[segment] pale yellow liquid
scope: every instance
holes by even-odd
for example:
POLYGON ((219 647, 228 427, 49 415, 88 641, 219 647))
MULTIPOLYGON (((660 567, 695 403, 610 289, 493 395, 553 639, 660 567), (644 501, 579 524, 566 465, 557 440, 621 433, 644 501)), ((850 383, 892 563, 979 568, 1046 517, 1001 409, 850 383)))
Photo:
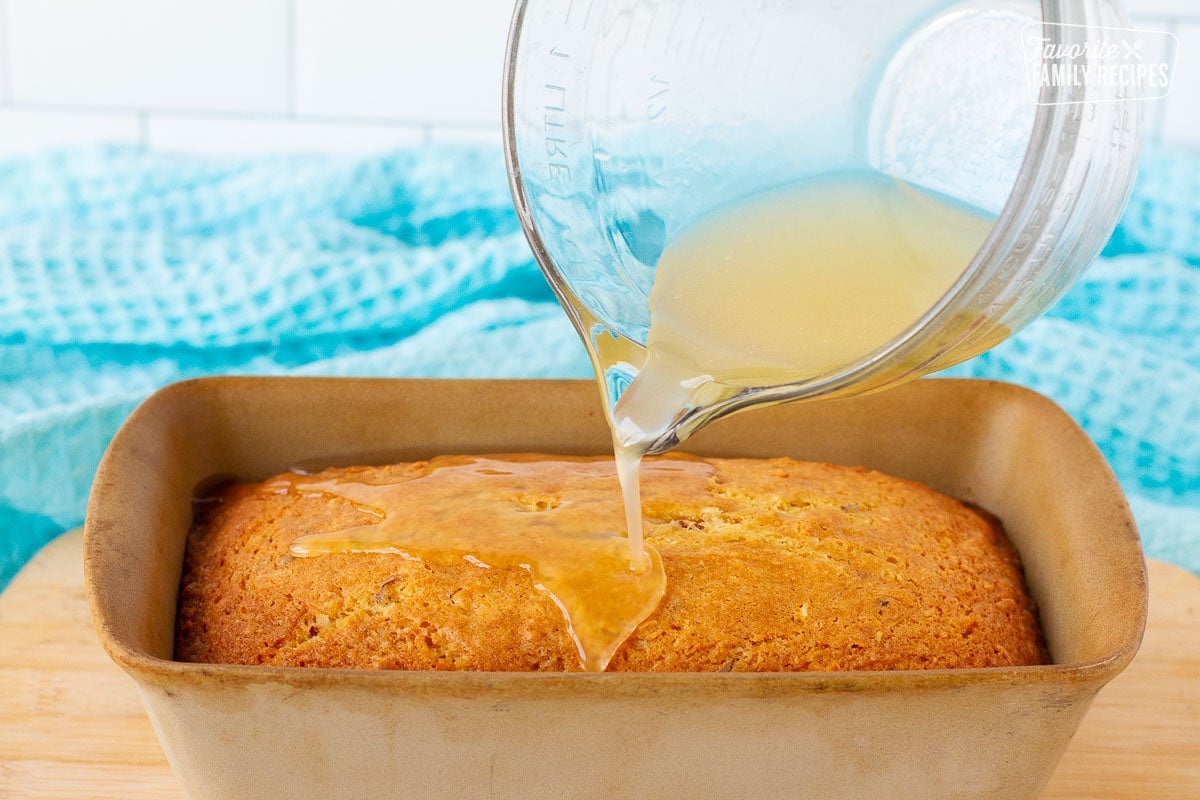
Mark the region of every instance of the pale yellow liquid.
POLYGON ((993 220, 889 178, 863 174, 845 174, 764 193, 705 218, 669 243, 659 261, 650 301, 651 322, 645 364, 612 411, 614 440, 625 505, 631 561, 644 562, 637 478, 639 461, 648 446, 684 411, 702 404, 718 385, 741 387, 786 385, 813 379, 862 359, 915 324, 957 281, 990 232, 993 220))
MULTIPOLYGON (((641 569, 631 569, 621 523, 622 514, 612 462, 605 460, 511 455, 490 457, 445 456, 411 466, 406 474, 372 483, 362 480, 294 475, 277 479, 271 487, 282 493, 328 497, 352 504, 368 520, 362 525, 298 537, 291 545, 291 554, 300 557, 349 552, 398 554, 434 565, 470 564, 480 569, 519 568, 530 572, 536 589, 548 595, 562 612, 584 669, 601 672, 622 642, 656 608, 664 592, 666 580, 662 562, 653 548, 646 548, 641 569), (570 485, 570 491, 559 492, 553 487, 570 485)), ((706 467, 695 462, 650 462, 646 469, 703 474, 706 467)))
MULTIPOLYGON (((397 553, 432 564, 472 564, 481 569, 512 567, 524 568, 562 611, 585 669, 602 671, 621 643, 656 607, 665 590, 665 570, 656 551, 644 546, 638 476, 645 449, 684 411, 706 401, 715 386, 773 386, 807 380, 865 356, 915 323, 952 286, 990 230, 991 221, 887 179, 846 176, 767 193, 705 219, 670 243, 660 260, 651 299, 651 324, 645 364, 613 410, 616 469, 625 506, 620 508, 612 464, 565 458, 559 461, 518 457, 442 457, 403 478, 376 484, 296 475, 276 482, 277 491, 334 497, 355 505, 370 521, 363 525, 299 537, 291 546, 292 555, 307 556, 342 552, 397 553), (572 479, 571 493, 531 496, 527 487, 549 475, 572 479), (622 511, 628 540, 620 535, 622 511)), ((695 470, 698 466, 651 462, 646 469, 695 470)))

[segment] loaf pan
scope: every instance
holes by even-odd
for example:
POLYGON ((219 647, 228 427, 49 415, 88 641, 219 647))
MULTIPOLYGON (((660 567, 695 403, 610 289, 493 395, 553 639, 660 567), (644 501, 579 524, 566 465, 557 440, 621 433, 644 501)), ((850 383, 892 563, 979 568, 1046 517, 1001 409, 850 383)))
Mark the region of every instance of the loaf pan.
POLYGON ((1014 386, 982 381, 922 380, 879 395, 746 411, 704 429, 682 449, 712 456, 785 456, 870 467, 916 480, 998 514, 1022 556, 1031 592, 1038 606, 1054 664, 1032 667, 890 672, 721 674, 577 674, 392 672, 193 664, 172 661, 173 631, 182 561, 195 487, 216 474, 259 480, 302 462, 346 463, 420 459, 436 454, 528 451, 577 454, 612 452, 597 389, 591 382, 214 378, 177 384, 156 393, 134 412, 111 444, 95 479, 85 530, 85 571, 96 628, 109 655, 134 678, 169 762, 192 800, 337 797, 712 800, 790 798, 1031 800, 1044 786, 1096 693, 1131 660, 1141 639, 1146 613, 1146 578, 1138 537, 1122 492, 1100 453, 1066 414, 1042 396, 1014 386))

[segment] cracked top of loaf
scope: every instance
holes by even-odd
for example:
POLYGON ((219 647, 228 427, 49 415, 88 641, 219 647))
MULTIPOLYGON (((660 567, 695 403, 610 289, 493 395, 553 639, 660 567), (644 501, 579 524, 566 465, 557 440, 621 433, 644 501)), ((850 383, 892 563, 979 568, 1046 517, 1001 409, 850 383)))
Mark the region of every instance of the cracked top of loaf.
MULTIPOLYGON (((643 469, 642 491, 646 538, 660 555, 667 582, 661 602, 612 655, 608 670, 669 671, 751 671, 925 669, 1045 664, 1048 657, 1017 554, 995 517, 911 481, 864 469, 787 459, 703 459, 675 454, 645 461, 688 469, 643 469)), ((186 551, 176 630, 176 659, 197 662, 400 669, 513 670, 579 670, 579 657, 562 612, 525 569, 515 566, 483 569, 473 562, 431 563, 396 553, 337 553, 296 559, 289 549, 298 536, 372 524, 370 512, 342 497, 279 490, 280 477, 260 483, 228 483, 199 503, 186 551)), ((515 501, 533 512, 585 503, 621 518, 621 498, 611 459, 520 454, 486 457, 536 465, 515 501), (594 464, 597 479, 575 482, 554 464, 594 464)), ((448 461, 438 458, 414 463, 325 470, 304 480, 387 484, 415 480, 448 461)), ((485 537, 489 520, 465 501, 459 515, 450 502, 443 524, 478 528, 485 537)), ((476 492, 489 492, 485 473, 476 492)))

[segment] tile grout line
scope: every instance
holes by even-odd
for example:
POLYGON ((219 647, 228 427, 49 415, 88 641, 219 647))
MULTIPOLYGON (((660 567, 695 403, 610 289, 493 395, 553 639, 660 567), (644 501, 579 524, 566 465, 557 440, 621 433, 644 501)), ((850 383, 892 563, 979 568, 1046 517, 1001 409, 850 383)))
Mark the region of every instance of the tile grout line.
MULTIPOLYGON (((1155 115, 1153 127, 1148 138, 1156 145, 1163 145, 1166 128, 1166 120, 1171 107, 1171 96, 1169 92, 1167 97, 1161 99, 1162 106, 1159 113, 1155 115)), ((1166 21, 1165 30, 1177 39, 1179 24, 1179 20, 1173 18, 1166 21)), ((1171 76, 1172 84, 1178 80, 1179 76, 1176 70, 1171 76)), ((1177 71, 1179 53, 1177 47, 1175 55, 1175 67, 1177 71)), ((1174 88, 1173 84, 1170 88, 1174 88)))
MULTIPOLYGON (((1162 144, 1163 121, 1166 109, 1166 98, 1142 100, 1143 112, 1142 118, 1145 122, 1142 131, 1142 144, 1157 146, 1162 144)), ((1146 14, 1133 17, 1130 21, 1130 30, 1162 34, 1173 33, 1175 19, 1167 15, 1146 14)))
POLYGON ((286 98, 285 107, 286 117, 295 118, 297 109, 297 17, 296 0, 286 0, 285 11, 285 51, 286 67, 285 84, 286 98))
POLYGON ((401 127, 421 129, 431 126, 469 130, 484 130, 494 127, 491 123, 476 121, 358 116, 342 114, 301 113, 289 114, 269 112, 226 110, 208 108, 165 108, 111 105, 82 105, 66 103, 18 102, 8 104, 18 111, 90 115, 134 115, 144 112, 167 118, 202 118, 212 121, 243 122, 262 122, 349 125, 380 128, 401 127))
POLYGON ((9 9, 7 0, 0 0, 0 104, 9 105, 12 101, 12 68, 11 45, 9 31, 9 9))
POLYGON ((149 110, 144 109, 137 111, 139 139, 139 144, 142 150, 150 150, 150 114, 149 110))

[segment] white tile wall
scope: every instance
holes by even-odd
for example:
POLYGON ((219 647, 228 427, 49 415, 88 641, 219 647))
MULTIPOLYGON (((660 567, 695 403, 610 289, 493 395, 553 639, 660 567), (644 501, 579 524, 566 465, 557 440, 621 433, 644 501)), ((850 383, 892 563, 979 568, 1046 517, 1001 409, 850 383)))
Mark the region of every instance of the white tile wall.
MULTIPOLYGON (((1164 100, 1146 100, 1143 105, 1144 111, 1143 135, 1149 141, 1160 141, 1166 104, 1164 100)), ((1161 62, 1167 57, 1168 38, 1164 36, 1154 36, 1145 38, 1146 45, 1143 50, 1145 61, 1150 62, 1161 62)), ((1150 31, 1166 31, 1166 26, 1159 18, 1135 16, 1130 22, 1134 28, 1150 31)))
POLYGON ((8 0, 9 56, 13 101, 18 103, 117 108, 191 108, 283 113, 287 104, 287 0, 21 0, 8 0))
POLYGON ((1157 15, 1165 17, 1183 17, 1200 15, 1197 0, 1125 0, 1124 5, 1133 15, 1157 15))
POLYGON ((1195 23, 1179 25, 1175 31, 1179 41, 1174 84, 1165 104, 1162 131, 1163 141, 1172 144, 1190 145, 1200 147, 1200 20, 1195 23))
MULTIPOLYGON (((498 110, 502 59, 513 0, 0 0, 0 153, 102 139, 137 142, 152 147, 199 152, 369 151, 424 141, 466 141, 499 144, 498 110)), ((1126 0, 1138 27, 1180 33, 1180 59, 1171 97, 1146 103, 1148 138, 1200 148, 1200 0, 1126 0)))
POLYGON ((7 45, 8 38, 7 23, 7 0, 0 0, 0 104, 5 104, 11 102, 11 97, 7 62, 9 49, 7 45))
POLYGON ((388 0, 296 0, 296 111, 303 114, 488 123, 499 117, 500 86, 506 34, 512 6, 503 0, 444 0, 434 3, 399 2, 388 0))
POLYGON ((433 127, 430 132, 431 140, 439 142, 452 142, 482 144, 495 144, 498 148, 501 144, 502 134, 498 112, 497 119, 490 124, 471 124, 467 125, 441 124, 433 127))
POLYGON ((428 139, 425 126, 381 123, 360 124, 286 119, 261 120, 183 115, 151 114, 148 119, 147 144, 155 149, 203 154, 364 153, 420 144, 428 139))
POLYGON ((114 114, 103 113, 28 111, 0 108, 0 155, 9 155, 72 145, 85 145, 101 142, 137 144, 141 142, 142 134, 139 117, 136 113, 114 114))

